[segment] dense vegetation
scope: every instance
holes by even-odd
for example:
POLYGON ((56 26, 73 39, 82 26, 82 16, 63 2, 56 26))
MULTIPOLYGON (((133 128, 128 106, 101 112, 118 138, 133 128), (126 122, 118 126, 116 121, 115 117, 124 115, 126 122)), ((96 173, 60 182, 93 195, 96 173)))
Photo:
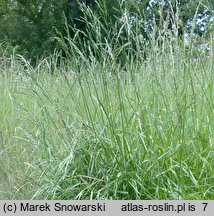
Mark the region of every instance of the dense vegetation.
POLYGON ((203 1, 199 4, 195 1, 163 1, 164 5, 148 1, 112 1, 102 0, 97 3, 85 0, 86 4, 79 4, 75 1, 42 1, 36 0, 27 2, 19 0, 14 1, 2 0, 0 7, 0 36, 2 40, 0 49, 0 199, 213 199, 214 195, 213 185, 214 179, 214 99, 213 81, 214 50, 212 1, 203 1), (188 41, 184 40, 185 32, 188 33, 188 41), (205 22, 200 21, 203 17, 207 17, 205 22))
MULTIPOLYGON (((0 40, 3 41, 13 49, 15 48, 17 52, 35 64, 36 60, 51 54, 56 50, 64 50, 55 38, 61 36, 64 38, 67 36, 67 30, 65 27, 65 22, 69 27, 69 34, 73 39, 77 33, 82 34, 81 43, 88 39, 88 34, 94 34, 93 30, 90 25, 91 21, 95 21, 100 22, 100 33, 99 38, 99 42, 105 42, 105 38, 112 37, 120 31, 123 26, 125 21, 135 25, 137 21, 142 21, 138 28, 144 38, 148 40, 149 35, 151 31, 152 22, 155 22, 158 28, 163 28, 163 20, 168 20, 165 23, 169 29, 173 30, 174 19, 177 19, 177 26, 180 36, 182 36, 185 28, 190 32, 190 24, 194 18, 195 12, 197 12, 197 18, 203 17, 202 21, 197 24, 193 30, 199 34, 205 33, 202 28, 209 32, 208 29, 213 28, 209 19, 214 4, 214 0, 192 0, 188 1, 184 0, 180 1, 172 0, 153 1, 147 0, 139 1, 141 0, 99 0, 97 5, 94 0, 79 0, 92 10, 90 13, 86 14, 84 12, 86 8, 81 7, 77 0, 30 0, 26 1, 20 0, 1 0, 0 7, 0 40), (91 32, 86 32, 88 27, 91 32)), ((121 31, 120 37, 118 39, 117 43, 126 44, 129 33, 121 31)), ((91 39, 95 40, 95 36, 91 39)), ((136 46, 133 43, 133 48, 136 46)))

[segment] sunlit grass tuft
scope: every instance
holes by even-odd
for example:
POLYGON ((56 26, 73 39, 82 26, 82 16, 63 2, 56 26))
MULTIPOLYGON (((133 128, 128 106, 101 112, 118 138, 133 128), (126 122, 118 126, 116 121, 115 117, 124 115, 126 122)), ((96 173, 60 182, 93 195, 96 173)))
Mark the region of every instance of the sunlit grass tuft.
POLYGON ((47 61, 35 69, 23 65, 24 60, 11 59, 12 62, 8 72, 14 64, 13 73, 1 77, 1 119, 0 123, 1 133, 1 198, 20 199, 42 199, 46 198, 51 199, 213 199, 213 193, 213 80, 212 67, 213 61, 212 56, 194 61, 189 65, 186 58, 180 53, 178 62, 177 55, 166 54, 156 58, 151 58, 144 62, 140 62, 126 70, 114 65, 104 67, 98 64, 83 64, 79 67, 75 67, 69 63, 64 63, 63 69, 53 75, 48 72, 49 65, 47 61))
MULTIPOLYGON (((80 40, 77 34, 74 41, 69 36, 65 40, 58 38, 59 42, 66 52, 68 59, 64 59, 61 54, 56 52, 51 57, 41 60, 34 69, 28 61, 19 56, 10 56, 2 55, 0 66, 0 166, 0 199, 213 199, 214 195, 213 189, 214 175, 213 167, 214 161, 214 142, 213 61, 214 57, 212 38, 207 42, 210 48, 209 54, 197 51, 197 46, 192 44, 188 47, 184 46, 183 42, 171 32, 165 32, 161 39, 156 37, 156 28, 147 44, 140 33, 131 31, 127 43, 120 47, 119 43, 114 45, 121 32, 103 41, 93 41, 93 37, 82 47, 77 47, 76 40, 80 40), (133 39, 136 43, 137 48, 132 50, 133 39), (101 48, 96 47, 97 42, 101 48), (93 47, 95 52, 90 52, 93 47)), ((92 23, 96 21, 93 31, 98 39, 100 35, 99 28, 101 23, 93 16, 92 23)), ((131 28, 128 23, 122 27, 131 28)))

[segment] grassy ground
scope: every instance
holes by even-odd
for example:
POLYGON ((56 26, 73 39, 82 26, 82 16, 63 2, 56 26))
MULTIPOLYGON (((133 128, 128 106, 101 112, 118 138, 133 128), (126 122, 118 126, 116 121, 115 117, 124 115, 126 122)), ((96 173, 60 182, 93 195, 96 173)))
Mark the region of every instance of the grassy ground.
POLYGON ((170 50, 148 56, 146 61, 130 62, 120 68, 115 62, 100 63, 91 61, 84 62, 66 61, 57 68, 54 58, 42 61, 36 68, 32 68, 24 59, 13 57, 3 59, 1 63, 0 98, 0 199, 7 199, 214 199, 214 142, 213 61, 214 57, 212 49, 209 56, 199 55, 194 59, 192 53, 186 54, 183 49, 178 49, 175 53, 170 50))

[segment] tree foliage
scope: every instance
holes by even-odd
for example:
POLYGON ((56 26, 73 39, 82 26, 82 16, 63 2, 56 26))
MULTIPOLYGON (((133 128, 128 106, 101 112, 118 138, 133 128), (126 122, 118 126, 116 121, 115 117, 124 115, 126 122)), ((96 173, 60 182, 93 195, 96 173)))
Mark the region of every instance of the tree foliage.
POLYGON ((51 39, 55 34, 55 30, 63 31, 64 20, 63 13, 66 7, 66 1, 62 0, 55 1, 53 0, 15 0, 11 1, 7 0, 1 0, 0 15, 1 13, 0 21, 0 25, 1 31, 0 35, 1 39, 5 39, 13 45, 17 47, 18 51, 25 56, 34 60, 44 54, 46 54, 52 51, 56 45, 51 39))
MULTIPOLYGON (((93 17, 88 14, 84 14, 84 8, 80 4, 84 4, 86 8, 90 8, 91 12, 99 21, 102 25, 101 33, 103 40, 116 31, 120 31, 124 23, 120 20, 126 18, 132 25, 134 29, 137 26, 132 22, 137 22, 138 18, 143 19, 144 23, 139 27, 141 32, 146 39, 147 37, 147 32, 145 24, 152 20, 155 20, 157 26, 161 27, 161 20, 168 20, 168 29, 172 28, 172 24, 175 18, 173 15, 178 14, 179 28, 180 34, 183 34, 183 30, 188 24, 188 22, 192 21, 196 11, 202 16, 209 13, 208 11, 213 10, 214 0, 163 0, 159 1, 143 0, 70 0, 11 0, 1 0, 0 5, 0 41, 5 40, 13 46, 16 47, 18 52, 28 58, 35 60, 43 55, 47 55, 57 48, 58 44, 53 38, 57 35, 57 31, 64 37, 66 33, 65 28, 65 21, 72 27, 71 36, 75 36, 77 30, 83 32, 82 36, 84 37, 84 32, 90 25, 86 22, 90 22, 93 17)), ((123 32, 117 42, 124 44, 127 40, 128 36, 128 32, 123 32)), ((200 28, 196 29, 200 34, 200 28)), ((135 42, 133 40, 133 47, 135 42)))

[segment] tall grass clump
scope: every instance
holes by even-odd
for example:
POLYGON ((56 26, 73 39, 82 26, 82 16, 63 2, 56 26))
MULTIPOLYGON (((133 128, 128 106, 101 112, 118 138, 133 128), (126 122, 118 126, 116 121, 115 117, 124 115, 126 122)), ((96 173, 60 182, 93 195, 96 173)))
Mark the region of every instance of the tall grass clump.
POLYGON ((205 41, 209 47, 209 53, 199 52, 193 40, 187 47, 179 37, 176 15, 174 17, 172 31, 167 28, 167 20, 163 20, 163 28, 158 30, 154 23, 146 41, 140 29, 143 22, 143 17, 139 17, 139 22, 131 23, 128 11, 122 7, 123 11, 119 27, 115 25, 111 31, 107 31, 104 25, 99 20, 99 16, 83 5, 84 19, 88 18, 84 32, 77 32, 73 39, 69 34, 69 27, 67 26, 68 34, 66 38, 61 37, 57 38, 67 56, 66 60, 57 52, 51 57, 42 60, 33 68, 28 61, 19 56, 3 56, 1 60, 0 111, 0 179, 0 198, 17 199, 213 199, 214 195, 213 189, 214 175, 213 169, 214 159, 214 140, 213 63, 214 55, 213 37, 205 41), (125 38, 123 42, 123 33, 125 38))

